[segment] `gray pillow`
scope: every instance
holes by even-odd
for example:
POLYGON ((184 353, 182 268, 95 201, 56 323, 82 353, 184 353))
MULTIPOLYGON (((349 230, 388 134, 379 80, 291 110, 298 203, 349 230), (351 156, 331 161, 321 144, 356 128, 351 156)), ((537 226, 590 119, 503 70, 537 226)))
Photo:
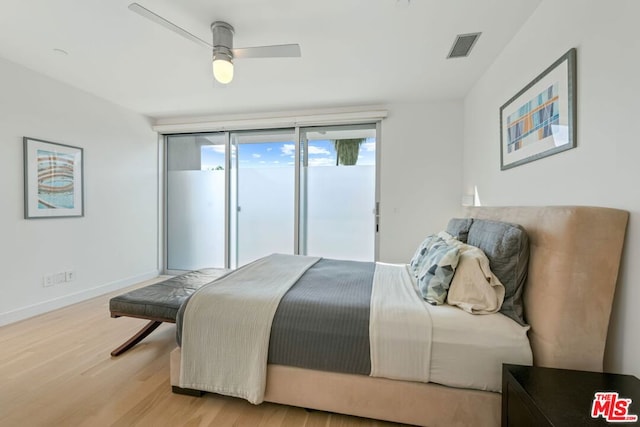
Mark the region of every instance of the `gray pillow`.
POLYGON ((473 218, 452 218, 449 222, 447 226, 446 231, 455 238, 463 243, 467 243, 468 236, 469 230, 473 222, 473 218))
POLYGON ((523 287, 527 277, 529 254, 529 241, 526 232, 521 225, 489 220, 474 219, 469 230, 467 244, 478 247, 484 251, 490 262, 491 271, 495 274, 505 287, 505 296, 500 312, 522 325, 526 325, 524 318, 522 297, 523 287))

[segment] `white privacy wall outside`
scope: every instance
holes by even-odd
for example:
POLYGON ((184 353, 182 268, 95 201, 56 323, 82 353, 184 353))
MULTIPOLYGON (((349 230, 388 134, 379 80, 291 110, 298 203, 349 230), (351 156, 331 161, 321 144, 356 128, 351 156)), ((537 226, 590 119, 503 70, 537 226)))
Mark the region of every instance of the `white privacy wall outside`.
POLYGON ((168 269, 183 270, 193 270, 203 268, 224 268, 225 222, 224 218, 225 210, 225 171, 217 171, 181 170, 183 171, 168 171, 167 189, 168 249, 168 269))
POLYGON ((594 205, 624 209, 631 213, 613 309, 605 358, 605 370, 640 376, 640 312, 637 308, 640 296, 640 195, 638 191, 640 148, 638 132, 640 81, 640 38, 637 31, 640 2, 633 0, 619 0, 608 2, 573 0, 545 0, 465 98, 463 192, 472 195, 476 186, 482 205, 594 205), (500 171, 498 111, 503 104, 553 62, 572 47, 577 48, 577 148, 504 171, 500 171))
POLYGON ((375 221, 375 165, 366 166, 308 167, 307 224, 307 255, 362 261, 374 261, 375 221))
POLYGON ((294 191, 295 183, 294 166, 286 167, 265 167, 239 168, 238 173, 238 188, 237 241, 231 241, 232 250, 237 250, 238 267, 262 257, 274 253, 294 254, 294 191))
MULTIPOLYGON (((331 258, 374 261, 375 166, 324 166, 308 168, 307 183, 307 254, 331 258)), ((224 214, 225 198, 224 185, 225 171, 191 171, 168 171, 169 268, 185 270, 224 266, 224 214)), ((294 253, 294 168, 244 168, 239 171, 238 253, 239 266, 273 252, 294 253)))

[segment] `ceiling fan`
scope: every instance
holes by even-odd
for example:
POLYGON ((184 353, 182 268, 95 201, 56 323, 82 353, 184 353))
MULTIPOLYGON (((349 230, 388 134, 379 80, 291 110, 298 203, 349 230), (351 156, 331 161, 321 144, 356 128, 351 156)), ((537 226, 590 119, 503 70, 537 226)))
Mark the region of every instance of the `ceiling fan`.
POLYGON ((132 3, 127 7, 132 11, 188 39, 213 50, 213 73, 216 80, 221 83, 226 84, 232 81, 234 69, 233 59, 281 57, 301 57, 301 52, 299 44, 289 44, 239 48, 233 48, 233 40, 234 28, 229 24, 222 21, 216 21, 211 24, 212 38, 212 43, 205 41, 137 3, 132 3))

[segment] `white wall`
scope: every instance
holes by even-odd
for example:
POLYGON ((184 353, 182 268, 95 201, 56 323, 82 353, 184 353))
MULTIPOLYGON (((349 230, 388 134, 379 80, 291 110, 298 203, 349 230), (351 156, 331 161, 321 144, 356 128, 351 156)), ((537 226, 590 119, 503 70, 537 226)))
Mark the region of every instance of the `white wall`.
POLYGON ((463 192, 469 194, 476 185, 483 205, 557 205, 570 204, 608 206, 628 210, 631 214, 621 272, 614 304, 604 369, 640 376, 640 335, 637 331, 640 313, 636 308, 640 299, 640 208, 640 197, 637 186, 640 181, 640 146, 638 132, 640 81, 640 38, 637 33, 637 18, 640 14, 640 3, 635 0, 617 0, 609 2, 574 0, 545 0, 466 97, 464 105, 465 119, 464 135, 463 192), (500 171, 499 140, 499 107, 571 47, 577 47, 577 75, 578 85, 577 128, 578 148, 505 171, 500 171))
POLYGON ((0 158, 0 275, 0 325, 14 321, 109 291, 157 274, 158 216, 157 137, 145 118, 0 58, 0 144, 2 151, 0 158), (85 185, 85 214, 84 218, 23 219, 23 136, 82 147, 84 151, 85 185), (43 288, 43 276, 66 270, 73 270, 77 273, 74 281, 43 288))
POLYGON ((452 216, 459 214, 461 209, 461 195, 463 119, 463 106, 461 101, 395 104, 388 106, 389 116, 383 121, 382 130, 380 173, 380 199, 381 203, 380 238, 380 260, 387 262, 408 262, 419 244, 428 234, 442 230, 452 216))

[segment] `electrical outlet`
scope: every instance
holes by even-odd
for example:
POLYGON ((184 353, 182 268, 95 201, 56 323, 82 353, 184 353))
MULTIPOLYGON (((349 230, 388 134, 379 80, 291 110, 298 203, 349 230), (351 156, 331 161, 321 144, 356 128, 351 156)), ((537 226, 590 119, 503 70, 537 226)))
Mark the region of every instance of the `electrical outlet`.
POLYGON ((68 270, 70 271, 61 272, 51 275, 43 276, 43 280, 42 283, 43 287, 48 287, 56 285, 61 283, 70 282, 75 280, 76 274, 74 270, 68 270))

